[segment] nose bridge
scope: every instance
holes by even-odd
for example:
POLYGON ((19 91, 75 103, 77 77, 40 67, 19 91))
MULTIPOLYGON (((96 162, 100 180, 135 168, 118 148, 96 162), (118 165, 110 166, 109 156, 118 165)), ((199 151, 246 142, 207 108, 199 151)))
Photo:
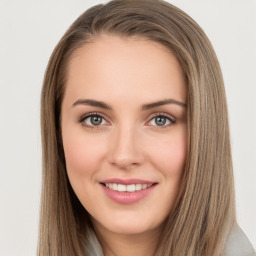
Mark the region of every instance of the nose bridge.
POLYGON ((113 145, 111 145, 110 158, 110 162, 115 165, 121 168, 128 168, 132 166, 140 164, 143 160, 142 152, 139 145, 139 137, 138 130, 136 126, 136 125, 127 124, 123 124, 118 126, 117 126, 113 132, 112 136, 112 140, 109 142, 113 145))

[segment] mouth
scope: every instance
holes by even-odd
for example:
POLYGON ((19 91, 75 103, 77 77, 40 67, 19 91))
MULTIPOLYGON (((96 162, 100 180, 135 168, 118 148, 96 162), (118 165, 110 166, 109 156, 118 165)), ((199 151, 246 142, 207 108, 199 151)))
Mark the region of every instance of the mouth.
POLYGON ((107 197, 113 201, 119 204, 130 204, 135 203, 141 200, 146 197, 154 191, 156 186, 159 184, 155 182, 136 179, 125 179, 127 180, 119 179, 110 179, 100 182, 100 184, 107 197))
POLYGON ((122 192, 132 192, 144 190, 156 184, 157 183, 147 184, 129 184, 129 185, 114 183, 101 183, 101 184, 110 189, 115 191, 122 192))

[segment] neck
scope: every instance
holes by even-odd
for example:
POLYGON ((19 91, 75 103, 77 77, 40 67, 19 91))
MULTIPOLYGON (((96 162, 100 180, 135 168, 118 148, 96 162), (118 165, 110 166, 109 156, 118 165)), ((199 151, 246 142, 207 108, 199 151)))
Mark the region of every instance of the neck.
POLYGON ((155 251, 159 240, 160 232, 159 230, 153 230, 147 231, 143 233, 137 234, 122 234, 114 233, 108 230, 103 227, 96 227, 96 234, 98 238, 103 250, 104 256, 129 256, 134 255, 147 256, 151 256, 155 255, 155 251))

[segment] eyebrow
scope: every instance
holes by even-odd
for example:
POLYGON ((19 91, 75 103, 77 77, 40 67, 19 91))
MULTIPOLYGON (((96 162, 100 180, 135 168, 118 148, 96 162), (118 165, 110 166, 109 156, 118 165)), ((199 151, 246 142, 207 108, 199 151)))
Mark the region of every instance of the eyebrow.
MULTIPOLYGON (((167 100, 163 100, 147 104, 142 105, 141 110, 147 110, 158 107, 163 105, 170 104, 175 104, 183 107, 187 107, 188 106, 184 103, 173 99, 165 99, 167 100)), ((93 106, 101 108, 108 110, 112 110, 111 106, 101 101, 94 100, 90 99, 80 99, 75 102, 74 101, 73 107, 79 105, 86 105, 93 106)))
POLYGON ((76 101, 73 105, 73 106, 80 105, 88 105, 97 107, 109 110, 113 110, 112 109, 110 106, 103 102, 90 99, 80 99, 76 101))
POLYGON ((152 103, 143 105, 141 109, 143 110, 147 110, 158 107, 163 105, 170 104, 175 104, 186 108, 188 106, 184 103, 173 99, 167 99, 165 100, 159 101, 152 103))

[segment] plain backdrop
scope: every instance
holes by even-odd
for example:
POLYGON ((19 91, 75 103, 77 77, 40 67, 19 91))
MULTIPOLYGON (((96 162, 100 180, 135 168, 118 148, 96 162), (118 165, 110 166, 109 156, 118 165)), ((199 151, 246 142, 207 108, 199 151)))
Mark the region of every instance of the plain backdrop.
MULTIPOLYGON (((40 92, 44 73, 50 54, 57 43, 70 24, 83 12, 89 7, 105 1, 82 0, 0 0, 0 256, 31 256, 36 254, 41 180, 40 106, 40 92)), ((256 248, 256 81, 256 0, 168 0, 192 16, 203 28, 210 39, 217 53, 223 72, 228 100, 236 191, 237 212, 238 222, 256 248)))

